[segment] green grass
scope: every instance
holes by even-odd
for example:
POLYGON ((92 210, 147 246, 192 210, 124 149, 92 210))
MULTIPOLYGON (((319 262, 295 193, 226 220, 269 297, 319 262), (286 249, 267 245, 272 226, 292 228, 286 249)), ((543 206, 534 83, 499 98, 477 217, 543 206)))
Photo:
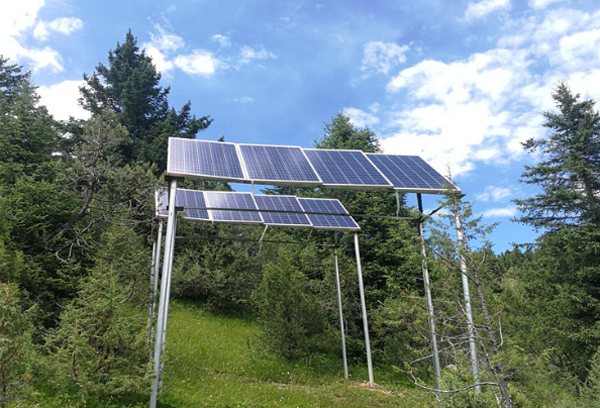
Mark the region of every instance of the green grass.
POLYGON ((309 362, 291 363, 272 355, 263 352, 257 340, 258 327, 251 319, 217 317, 193 305, 176 303, 171 307, 172 313, 169 321, 163 394, 160 399, 161 407, 365 407, 412 407, 429 405, 425 400, 409 396, 406 391, 407 384, 403 377, 390 370, 375 370, 375 379, 379 386, 369 390, 363 383, 368 377, 366 367, 349 367, 353 380, 344 381, 341 357, 336 359, 330 356, 315 357, 309 362))
MULTIPOLYGON (((377 386, 373 389, 366 387, 367 371, 363 365, 350 367, 351 380, 344 380, 341 356, 316 356, 309 362, 292 363, 263 351, 258 341, 259 326, 249 317, 226 317, 216 316, 194 304, 173 302, 170 309, 163 390, 158 403, 160 408, 210 407, 228 408, 233 407, 261 408, 272 407, 362 407, 426 407, 435 405, 432 398, 423 399, 421 391, 411 388, 404 376, 388 368, 376 366, 374 374, 377 386)), ((89 398, 85 403, 74 389, 60 389, 34 380, 27 401, 17 402, 16 407, 144 407, 148 406, 149 394, 114 397, 106 396, 89 398)))

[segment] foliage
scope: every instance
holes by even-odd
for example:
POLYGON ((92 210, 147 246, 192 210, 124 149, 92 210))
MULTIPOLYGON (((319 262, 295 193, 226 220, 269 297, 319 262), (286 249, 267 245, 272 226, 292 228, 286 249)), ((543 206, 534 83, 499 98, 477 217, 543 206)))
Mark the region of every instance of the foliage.
POLYGON ((241 226, 220 226, 216 228, 210 225, 188 227, 182 225, 181 231, 196 237, 193 241, 181 244, 174 262, 172 284, 173 296, 193 300, 206 301, 217 311, 228 311, 245 308, 247 313, 252 291, 259 285, 262 275, 261 257, 259 253, 259 245, 249 245, 247 241, 240 241, 239 237, 256 236, 250 228, 241 226))
POLYGON ((31 354, 33 350, 31 338, 31 323, 30 318, 31 310, 24 310, 20 303, 18 287, 13 284, 0 283, 0 406, 4 406, 9 401, 19 395, 30 379, 31 354))
POLYGON ((316 293, 312 292, 309 278, 314 260, 311 248, 305 248, 297 252, 282 246, 279 250, 275 259, 265 264, 263 272, 263 280, 254 293, 253 298, 263 329, 263 337, 265 345, 270 349, 276 351, 286 358, 292 360, 302 357, 308 358, 316 352, 322 350, 327 344, 328 331, 323 311, 316 293))
POLYGON ((82 96, 81 101, 84 108, 91 112, 94 117, 108 110, 116 113, 119 122, 127 129, 128 137, 120 146, 120 152, 125 162, 131 164, 139 163, 156 164, 156 174, 162 173, 166 168, 166 157, 168 137, 177 137, 194 138, 198 132, 207 128, 212 121, 208 116, 197 118, 191 112, 191 102, 186 103, 178 113, 174 108, 170 108, 168 102, 169 88, 163 88, 158 85, 161 78, 149 56, 137 46, 137 40, 129 30, 123 44, 118 43, 114 51, 108 51, 108 67, 101 63, 96 67, 96 71, 90 76, 83 74, 86 85, 80 88, 82 96))
POLYGON ((48 348, 56 353, 59 382, 70 380, 77 385, 84 396, 95 392, 108 394, 140 391, 147 383, 148 344, 147 311, 145 304, 147 297, 147 282, 143 278, 150 267, 143 241, 129 228, 113 227, 101 237, 102 247, 99 251, 96 265, 89 276, 81 280, 78 297, 62 312, 59 327, 48 336, 48 348))
POLYGON ((597 229, 600 224, 600 185, 598 181, 600 165, 600 118, 593 100, 581 100, 580 95, 572 92, 565 82, 558 84, 552 95, 559 112, 544 112, 545 126, 551 130, 546 138, 528 140, 524 146, 529 153, 539 153, 541 160, 534 166, 526 166, 522 181, 539 187, 542 191, 533 197, 515 201, 524 215, 517 220, 545 230, 538 240, 531 261, 521 268, 515 277, 521 281, 525 295, 518 318, 525 322, 532 336, 527 336, 526 349, 536 351, 550 349, 550 362, 566 380, 573 374, 583 381, 586 377, 590 359, 600 344, 600 333, 597 325, 600 302, 597 255, 600 248, 600 236, 597 229))
POLYGON ((583 386, 581 392, 582 403, 587 407, 592 408, 600 408, 600 352, 596 351, 592 357, 591 361, 591 365, 588 377, 583 386))
POLYGON ((540 161, 534 166, 525 166, 521 181, 527 184, 534 184, 541 188, 541 193, 523 200, 515 200, 516 205, 526 214, 516 220, 536 227, 555 230, 564 226, 573 226, 590 222, 600 224, 600 116, 595 109, 595 100, 580 100, 580 95, 572 92, 566 83, 560 82, 552 95, 558 109, 558 113, 542 112, 546 121, 543 125, 553 131, 547 138, 531 139, 524 143, 525 149, 530 153, 540 152, 540 161))
POLYGON ((326 123, 324 127, 324 132, 320 141, 313 141, 315 148, 324 149, 338 149, 361 150, 367 152, 381 152, 379 141, 374 132, 367 128, 359 129, 352 123, 350 117, 342 112, 338 112, 332 119, 330 123, 326 123))

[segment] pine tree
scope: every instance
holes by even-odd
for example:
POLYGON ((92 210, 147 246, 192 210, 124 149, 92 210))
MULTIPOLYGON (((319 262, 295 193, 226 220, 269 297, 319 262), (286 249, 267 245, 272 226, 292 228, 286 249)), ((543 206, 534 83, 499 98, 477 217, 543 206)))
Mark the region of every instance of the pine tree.
POLYGON ((538 186, 542 191, 533 197, 514 201, 524 214, 516 221, 549 230, 556 230, 564 226, 570 226, 588 223, 600 223, 600 116, 595 109, 595 100, 581 100, 580 95, 572 92, 566 83, 561 82, 551 95, 558 109, 558 113, 548 112, 542 113, 546 121, 543 125, 552 131, 547 138, 530 139, 523 144, 528 153, 540 153, 540 160, 535 166, 526 166, 522 176, 522 182, 538 186))
POLYGON ((208 116, 197 117, 191 113, 191 102, 186 103, 178 112, 169 106, 168 99, 170 88, 159 87, 161 76, 156 70, 151 58, 137 46, 137 40, 129 30, 123 44, 118 43, 114 51, 108 51, 108 67, 101 63, 96 67, 96 71, 90 76, 84 74, 85 86, 81 87, 82 98, 80 100, 84 108, 96 116, 106 109, 117 113, 120 123, 129 131, 129 140, 122 145, 122 156, 128 163, 145 163, 156 164, 158 175, 166 169, 167 147, 168 137, 194 138, 198 132, 207 128, 213 120, 208 116))

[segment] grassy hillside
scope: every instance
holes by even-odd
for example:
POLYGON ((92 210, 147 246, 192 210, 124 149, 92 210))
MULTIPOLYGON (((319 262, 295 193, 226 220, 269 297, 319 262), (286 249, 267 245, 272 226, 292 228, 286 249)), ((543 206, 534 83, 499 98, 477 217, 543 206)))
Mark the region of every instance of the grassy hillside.
POLYGON ((334 360, 329 357, 314 358, 308 365, 304 362, 294 364, 262 353, 256 339, 258 331, 256 325, 246 319, 216 317, 192 305, 173 304, 168 334, 168 342, 164 389, 161 399, 164 407, 345 407, 410 407, 427 405, 423 401, 407 395, 402 377, 391 372, 375 372, 376 382, 382 385, 374 390, 367 389, 363 383, 368 377, 365 367, 351 367, 352 381, 344 381, 341 358, 334 360))
MULTIPOLYGON (((173 302, 170 311, 163 392, 159 399, 159 408, 206 407, 253 407, 257 408, 268 407, 424 407, 432 405, 432 398, 423 399, 420 391, 411 388, 403 376, 390 369, 375 368, 375 379, 377 386, 373 389, 366 388, 365 382, 368 378, 366 367, 350 366, 351 380, 344 381, 341 357, 323 356, 313 358, 310 362, 291 363, 263 352, 257 340, 258 328, 251 318, 218 317, 193 304, 173 302)), ((34 385, 33 395, 30 401, 22 401, 18 406, 59 407, 143 407, 148 405, 148 395, 138 395, 115 399, 90 399, 84 405, 74 390, 47 388, 42 384, 34 385)))

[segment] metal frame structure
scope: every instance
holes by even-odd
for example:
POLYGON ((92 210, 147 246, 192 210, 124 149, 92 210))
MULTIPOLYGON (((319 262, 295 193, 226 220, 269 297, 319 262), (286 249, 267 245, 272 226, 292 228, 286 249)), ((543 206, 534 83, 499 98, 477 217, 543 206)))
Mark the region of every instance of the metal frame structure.
MULTIPOLYGON (((154 376, 151 387, 150 408, 156 408, 158 397, 162 387, 162 378, 164 367, 162 356, 165 349, 169 306, 172 270, 176 232, 177 218, 176 196, 177 192, 177 179, 173 177, 170 181, 167 229, 165 240, 165 251, 162 274, 156 328, 153 365, 154 376)), ((354 231, 354 240, 363 324, 367 357, 367 367, 369 375, 369 381, 372 387, 374 382, 367 313, 363 282, 358 233, 354 231)), ((340 319, 345 379, 349 378, 345 342, 345 331, 344 327, 339 276, 339 269, 337 255, 337 246, 334 244, 334 252, 336 283, 340 319)), ((155 265, 159 262, 157 254, 153 264, 155 265)), ((341 227, 335 229, 344 230, 348 229, 341 227)), ((337 244, 337 234, 334 239, 337 244)), ((155 254, 161 251, 158 249, 155 254)))
MULTIPOLYGON (((213 176, 209 177, 198 174, 179 173, 170 174, 168 217, 164 249, 164 254, 157 319, 156 323, 153 366, 154 376, 151 389, 150 408, 156 408, 157 400, 161 389, 164 364, 162 358, 165 347, 167 329, 172 270, 177 222, 177 210, 176 206, 177 182, 183 177, 216 179, 226 181, 250 182, 254 193, 254 183, 266 183, 266 180, 259 180, 222 178, 213 176)), ((421 220, 419 220, 418 229, 421 240, 423 261, 422 268, 425 290, 436 386, 439 390, 441 373, 436 336, 433 305, 431 296, 428 267, 426 261, 426 251, 421 220)), ((370 385, 374 384, 373 372, 367 314, 360 256, 358 233, 354 231, 354 243, 366 348, 369 379, 370 385)), ((469 297, 468 281, 464 282, 466 278, 466 265, 463 258, 460 254, 465 301, 469 323, 469 331, 473 372, 476 382, 479 378, 476 349, 474 339, 474 329, 469 297)), ((334 261, 336 278, 344 370, 344 376, 348 379, 348 370, 341 296, 337 250, 337 231, 334 240, 334 261)), ((396 199, 399 208, 398 192, 410 192, 417 193, 419 209, 422 215, 421 193, 444 194, 446 190, 429 188, 408 188, 404 186, 394 186, 391 182, 389 188, 396 193, 396 199)), ((151 285, 155 296, 158 282, 158 271, 160 267, 160 249, 161 231, 153 255, 153 273, 151 273, 151 285)), ((291 181, 287 182, 271 181, 281 185, 288 185, 324 187, 322 181, 312 183, 291 181)), ((458 217, 456 226, 459 248, 463 245, 462 231, 458 217)), ((381 186, 372 188, 364 185, 343 185, 347 189, 372 189, 381 190, 381 186)), ((238 146, 236 146, 244 174, 247 177, 243 158, 238 146)), ((451 185, 453 193, 461 193, 458 187, 451 185)), ((155 307, 153 303, 149 309, 150 316, 154 313, 155 307)), ((169 154, 167 168, 170 168, 171 157, 169 154)), ((386 178, 382 171, 375 166, 376 170, 386 178)), ((478 393, 481 387, 475 386, 478 393)), ((162 230, 162 222, 158 229, 162 230)), ((309 164, 314 168, 309 159, 309 164)))

